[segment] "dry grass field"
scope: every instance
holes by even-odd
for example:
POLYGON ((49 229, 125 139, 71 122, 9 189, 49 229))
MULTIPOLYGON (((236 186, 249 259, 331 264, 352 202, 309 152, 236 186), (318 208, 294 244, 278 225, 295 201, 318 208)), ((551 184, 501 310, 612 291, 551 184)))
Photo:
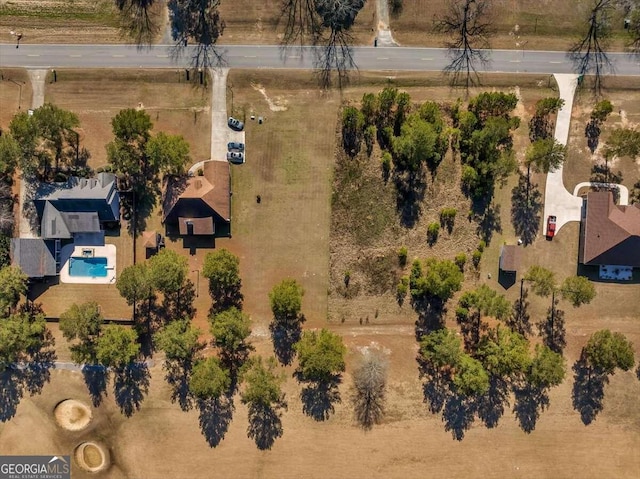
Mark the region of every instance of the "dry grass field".
MULTIPOLYGON (((331 239, 331 189, 336 156, 338 110, 343 101, 358 102, 365 91, 378 91, 390 82, 384 74, 361 74, 344 93, 320 94, 308 72, 231 71, 229 77, 234 103, 228 95, 228 110, 246 121, 247 163, 232 167, 232 239, 217 240, 216 248, 226 247, 240 257, 245 311, 252 317, 252 342, 258 354, 270 355, 268 290, 285 276, 298 279, 306 289, 303 306, 308 328, 327 326, 328 311, 332 315, 328 327, 341 334, 348 348, 347 369, 340 387, 341 399, 329 420, 319 423, 303 414, 299 383, 292 377, 293 367, 285 368, 288 379, 284 387, 289 405, 282 418, 284 434, 269 451, 259 451, 247 436, 247 411, 236 395, 233 419, 222 443, 210 449, 200 430, 197 411, 183 412, 171 401, 159 354, 154 359, 149 390, 138 411, 128 419, 119 412, 110 385, 103 405, 93 409, 93 421, 83 432, 65 432, 54 423, 53 409, 62 400, 72 398, 91 403, 80 373, 57 370, 39 396, 23 398, 13 419, 0 425, 0 454, 70 454, 81 441, 98 440, 108 447, 113 463, 109 470, 93 475, 74 469, 73 478, 121 478, 210 477, 275 478, 363 477, 401 479, 428 475, 435 478, 635 478, 640 467, 640 383, 633 372, 617 373, 606 387, 603 412, 586 428, 572 405, 572 367, 591 332, 606 327, 624 333, 640 349, 639 305, 631 300, 640 297, 640 285, 596 284, 598 295, 593 303, 576 310, 562 302, 566 313, 568 375, 564 382, 550 392, 550 405, 531 434, 522 432, 508 404, 497 428, 487 429, 478 420, 461 441, 454 441, 438 415, 431 415, 425 405, 415 357, 417 352, 413 324, 415 318, 407 303, 397 317, 386 313, 376 323, 374 310, 395 299, 372 295, 365 303, 349 305, 331 292, 347 259, 336 258, 335 239, 331 239), (352 369, 362 349, 380 348, 390 361, 387 414, 383 423, 366 434, 355 425, 349 400, 352 369), (343 325, 334 312, 343 306, 351 309, 343 325), (353 320, 369 315, 371 324, 361 326, 353 320), (262 126, 249 119, 251 114, 265 117, 262 126)), ((47 98, 75 106, 83 121, 101 128, 103 143, 109 140, 108 119, 121 105, 114 100, 101 100, 70 71, 54 84, 47 84, 47 98), (96 109, 108 110, 103 119, 82 99, 86 90, 96 109)), ((578 225, 568 225, 550 242, 540 239, 524 250, 523 269, 535 263, 554 269, 560 278, 575 273, 578 225)), ((468 286, 479 280, 515 299, 517 286, 503 292, 497 282, 497 256, 501 243, 515 239, 508 212, 513 177, 495 195, 501 207, 502 233, 496 233, 485 253, 478 276, 468 275, 468 286)), ((522 100, 516 112, 523 120, 514 142, 520 158, 527 143, 526 121, 537 99, 552 94, 544 77, 493 77, 485 81, 516 92, 522 100)), ((439 243, 429 250, 421 233, 406 232, 398 238, 409 246, 409 256, 448 255, 466 247, 470 228, 461 205, 451 238, 443 231, 439 243)), ((413 100, 454 101, 461 93, 437 86, 438 75, 398 75, 391 83, 411 93, 413 100)), ((123 107, 143 102, 146 109, 159 108, 158 131, 163 121, 188 121, 152 95, 157 82, 126 82, 123 107)), ((444 179, 429 180, 429 193, 446 198, 425 206, 423 222, 431 221, 440 204, 465 203, 459 195, 447 196, 444 179)), ((205 329, 208 300, 204 278, 200 278, 196 325, 205 329)), ((188 258, 194 283, 207 250, 200 250, 188 258)), ((543 315, 548 301, 530 297, 532 318, 543 315)), ((456 162, 446 159, 441 175, 456 175, 456 162)), ((208 126, 198 126, 199 136, 207 139, 202 151, 208 151, 208 126)), ((68 348, 61 343, 57 351, 60 360, 69 360, 68 348)), ((160 228, 156 211, 148 221, 148 229, 160 228)), ((389 239, 379 250, 394 250, 400 245, 389 239)), ((166 246, 188 254, 179 241, 166 246)), ((75 291, 73 300, 87 296, 87 291, 75 291)), ((544 177, 534 178, 544 190, 544 177)), ((627 105, 629 115, 638 111, 627 105)), ((53 324, 56 340, 62 341, 53 324)))
MULTIPOLYGON (((491 41, 492 48, 511 49, 525 48, 535 50, 566 50, 584 31, 584 21, 588 16, 589 0, 493 0, 491 11, 491 24, 495 30, 495 35, 491 41)), ((449 3, 447 0, 404 0, 402 12, 398 15, 391 17, 391 27, 394 38, 402 45, 433 46, 441 46, 446 38, 435 31, 435 24, 447 11, 449 3)), ((621 14, 617 12, 612 20, 613 32, 611 48, 620 49, 624 44, 624 32, 621 14)))
POLYGON ((16 69, 2 68, 0 71, 0 104, 2 107, 0 110, 0 128, 6 129, 14 115, 20 111, 26 111, 31 105, 32 89, 27 71, 22 69, 16 69))

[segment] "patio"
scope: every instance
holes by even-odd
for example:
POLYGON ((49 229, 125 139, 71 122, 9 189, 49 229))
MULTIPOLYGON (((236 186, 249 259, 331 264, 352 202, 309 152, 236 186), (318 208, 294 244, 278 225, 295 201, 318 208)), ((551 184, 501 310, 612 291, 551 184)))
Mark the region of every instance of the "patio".
POLYGON ((599 279, 610 280, 631 281, 633 277, 633 268, 628 266, 608 265, 599 265, 599 279))

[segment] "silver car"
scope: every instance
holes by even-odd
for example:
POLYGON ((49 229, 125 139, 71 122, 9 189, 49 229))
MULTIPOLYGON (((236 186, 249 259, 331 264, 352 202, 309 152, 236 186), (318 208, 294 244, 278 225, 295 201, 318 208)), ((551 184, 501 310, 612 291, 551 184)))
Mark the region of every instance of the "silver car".
POLYGON ((245 148, 245 147, 244 143, 238 142, 229 142, 227 146, 229 151, 236 151, 243 152, 245 148))

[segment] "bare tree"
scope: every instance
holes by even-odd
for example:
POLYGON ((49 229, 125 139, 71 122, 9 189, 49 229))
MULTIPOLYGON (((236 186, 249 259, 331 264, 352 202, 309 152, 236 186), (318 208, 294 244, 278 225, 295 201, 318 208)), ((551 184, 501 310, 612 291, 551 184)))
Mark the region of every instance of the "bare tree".
POLYGON ((310 40, 312 44, 315 44, 322 30, 319 17, 316 12, 316 0, 282 0, 281 7, 281 20, 284 19, 285 23, 282 44, 286 46, 299 42, 301 46, 307 41, 310 40))
POLYGON ((640 4, 638 4, 633 10, 629 19, 630 21, 628 26, 629 38, 628 49, 629 47, 630 51, 636 55, 640 56, 640 4))
POLYGON ((388 361, 379 353, 369 352, 364 355, 361 365, 353 372, 353 386, 352 403, 354 407, 354 412, 356 420, 364 430, 368 430, 372 428, 374 424, 379 424, 384 415, 385 390, 387 378, 388 361))
POLYGON ((445 67, 444 72, 449 75, 452 85, 462 85, 467 89, 479 83, 478 66, 488 64, 489 39, 493 32, 490 15, 490 0, 455 0, 450 3, 448 11, 436 24, 436 30, 448 36, 450 40, 445 41, 445 45, 448 49, 451 62, 445 67))
POLYGON ((116 6, 120 13, 120 23, 121 32, 132 38, 138 45, 151 44, 155 36, 159 31, 159 17, 156 0, 115 0, 116 6))
POLYGON ((322 47, 316 51, 317 56, 315 64, 321 86, 326 89, 332 86, 333 71, 337 76, 338 85, 340 89, 347 83, 349 70, 357 68, 351 51, 352 38, 349 32, 355 21, 356 17, 365 4, 365 0, 315 0, 315 7, 321 21, 321 26, 326 31, 321 39, 322 47))
POLYGON ((607 41, 611 34, 610 25, 610 15, 614 6, 613 0, 593 0, 593 8, 590 10, 587 22, 588 28, 581 40, 580 40, 570 48, 569 58, 574 62, 576 72, 581 75, 590 74, 594 75, 593 86, 594 93, 598 96, 601 92, 603 77, 607 72, 613 72, 613 66, 606 52, 607 41))
POLYGON ((226 25, 219 12, 220 0, 169 0, 168 5, 171 20, 172 34, 175 44, 172 56, 179 57, 183 53, 190 40, 196 42, 196 47, 192 56, 191 65, 193 70, 205 70, 209 68, 222 66, 226 63, 223 54, 215 46, 219 37, 223 35, 226 25))

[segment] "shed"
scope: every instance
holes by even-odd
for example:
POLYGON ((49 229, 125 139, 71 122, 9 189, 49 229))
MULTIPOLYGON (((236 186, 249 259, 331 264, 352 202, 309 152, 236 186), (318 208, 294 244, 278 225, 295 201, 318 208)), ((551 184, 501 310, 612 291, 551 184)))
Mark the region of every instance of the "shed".
POLYGON ((511 273, 516 273, 519 267, 520 261, 520 248, 516 245, 503 245, 501 249, 500 257, 499 262, 499 268, 502 272, 511 273))

